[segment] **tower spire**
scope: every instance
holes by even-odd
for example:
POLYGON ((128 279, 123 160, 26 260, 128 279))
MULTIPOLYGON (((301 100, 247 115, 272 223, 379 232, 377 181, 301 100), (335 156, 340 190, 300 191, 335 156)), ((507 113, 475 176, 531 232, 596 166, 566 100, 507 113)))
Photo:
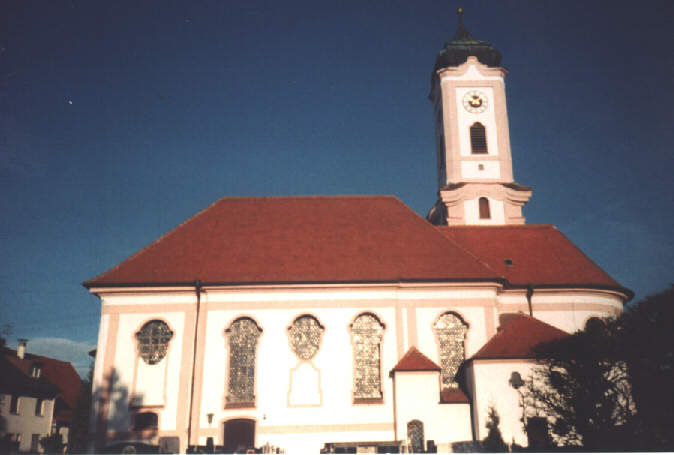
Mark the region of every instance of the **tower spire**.
POLYGON ((478 41, 472 37, 466 28, 463 22, 463 15, 464 11, 460 6, 457 10, 457 19, 458 17, 457 31, 452 41, 478 41))

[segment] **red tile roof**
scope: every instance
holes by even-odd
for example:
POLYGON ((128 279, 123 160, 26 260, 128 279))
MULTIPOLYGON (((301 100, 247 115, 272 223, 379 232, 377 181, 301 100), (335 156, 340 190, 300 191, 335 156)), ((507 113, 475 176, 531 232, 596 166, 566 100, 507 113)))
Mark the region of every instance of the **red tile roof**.
POLYGON ((438 365, 423 354, 413 345, 394 367, 391 371, 391 374, 400 371, 441 371, 441 369, 438 365))
POLYGON ((221 199, 112 269, 87 282, 85 286, 149 284, 187 284, 199 280, 204 283, 352 282, 367 281, 493 279, 495 272, 446 238, 430 224, 393 196, 341 196, 337 197, 253 197, 221 199))
POLYGON ((486 264, 500 276, 505 278, 513 285, 567 286, 572 285, 617 288, 629 292, 625 290, 552 225, 505 225, 503 226, 437 226, 438 230, 486 264))
POLYGON ((69 421, 77 404, 81 386, 81 379, 71 364, 67 362, 47 357, 26 353, 23 359, 18 358, 15 350, 3 347, 2 352, 3 361, 12 366, 15 373, 8 381, 0 381, 0 388, 8 387, 17 391, 41 390, 48 392, 51 396, 58 395, 57 411, 55 416, 58 421, 69 421), (31 378, 32 366, 36 364, 41 365, 42 370, 39 378, 31 378))
POLYGON ((623 288, 588 258, 552 225, 463 226, 453 227, 431 225, 393 196, 314 196, 310 197, 260 197, 222 198, 110 270, 83 284, 87 286, 110 286, 191 284, 198 280, 205 284, 365 282, 387 282, 409 280, 497 281, 516 286, 579 286, 618 289, 630 297, 632 292, 623 288))
POLYGON ((533 350, 537 345, 557 340, 570 335, 568 333, 539 320, 524 314, 516 314, 502 320, 503 323, 498 332, 469 360, 488 359, 530 359, 535 358, 533 350))

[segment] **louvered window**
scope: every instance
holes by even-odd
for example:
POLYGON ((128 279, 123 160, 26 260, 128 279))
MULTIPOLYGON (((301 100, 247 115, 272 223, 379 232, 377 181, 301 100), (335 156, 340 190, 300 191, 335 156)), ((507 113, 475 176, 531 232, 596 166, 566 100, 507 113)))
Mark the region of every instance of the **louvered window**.
POLYGON ((483 197, 479 198, 479 218, 482 219, 489 219, 491 218, 489 201, 486 197, 483 197))
POLYGON ((486 154, 488 153, 487 149, 486 132, 485 128, 481 123, 475 122, 470 128, 471 150, 471 154, 486 154))

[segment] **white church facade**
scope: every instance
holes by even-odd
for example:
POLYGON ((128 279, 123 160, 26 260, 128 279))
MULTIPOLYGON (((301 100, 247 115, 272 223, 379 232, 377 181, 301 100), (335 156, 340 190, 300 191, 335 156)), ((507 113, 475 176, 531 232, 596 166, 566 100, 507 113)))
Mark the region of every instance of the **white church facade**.
POLYGON ((424 220, 394 196, 347 196, 222 198, 112 269, 84 283, 102 304, 95 372, 92 430, 97 448, 136 443, 160 444, 164 449, 185 452, 189 446, 212 446, 227 451, 263 447, 295 452, 457 451, 486 436, 487 413, 491 406, 499 412, 504 440, 526 445, 516 390, 510 384, 514 372, 525 378, 534 364, 531 348, 541 342, 553 340, 582 328, 589 317, 617 315, 632 294, 600 269, 552 225, 525 225, 522 210, 532 190, 514 182, 507 118, 504 77, 500 54, 489 44, 472 38, 459 20, 459 31, 437 56, 430 97, 435 111, 439 199, 424 220))

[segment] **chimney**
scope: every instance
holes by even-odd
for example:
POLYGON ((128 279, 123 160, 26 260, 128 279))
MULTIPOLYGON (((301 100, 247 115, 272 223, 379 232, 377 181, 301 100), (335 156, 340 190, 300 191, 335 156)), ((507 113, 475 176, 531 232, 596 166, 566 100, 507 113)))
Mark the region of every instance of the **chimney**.
POLYGON ((28 340, 26 339, 19 339, 18 342, 19 342, 17 350, 17 357, 20 359, 24 359, 25 355, 26 348, 28 340))

